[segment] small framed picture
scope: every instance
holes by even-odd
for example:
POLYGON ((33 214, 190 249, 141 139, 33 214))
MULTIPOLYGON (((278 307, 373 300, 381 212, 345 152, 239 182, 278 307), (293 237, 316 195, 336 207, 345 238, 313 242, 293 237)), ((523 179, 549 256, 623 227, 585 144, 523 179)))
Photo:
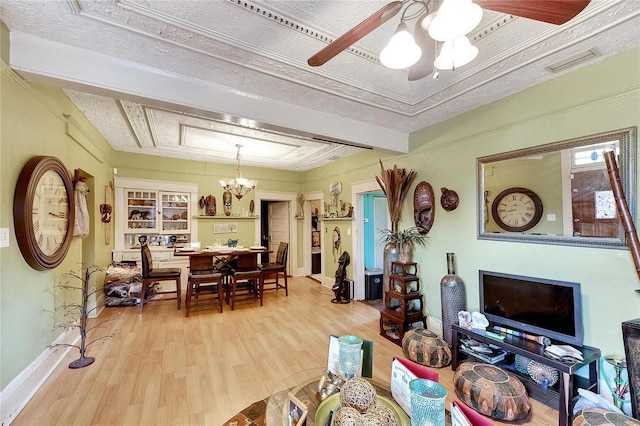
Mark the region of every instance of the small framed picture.
POLYGON ((318 231, 312 231, 312 247, 320 247, 320 232, 318 231))
POLYGON ((288 394, 287 405, 286 404, 287 409, 286 426, 302 426, 306 424, 306 417, 308 412, 308 408, 293 394, 291 392, 288 394))

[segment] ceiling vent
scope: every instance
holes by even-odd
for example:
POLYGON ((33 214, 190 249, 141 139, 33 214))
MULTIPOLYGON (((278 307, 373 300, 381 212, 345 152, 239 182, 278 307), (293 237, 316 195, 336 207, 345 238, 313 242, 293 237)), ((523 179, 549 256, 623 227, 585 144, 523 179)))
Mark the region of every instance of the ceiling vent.
POLYGON ((596 49, 593 48, 588 50, 577 53, 566 58, 549 65, 550 66, 545 67, 552 72, 557 73, 573 67, 585 62, 589 61, 601 55, 596 49))

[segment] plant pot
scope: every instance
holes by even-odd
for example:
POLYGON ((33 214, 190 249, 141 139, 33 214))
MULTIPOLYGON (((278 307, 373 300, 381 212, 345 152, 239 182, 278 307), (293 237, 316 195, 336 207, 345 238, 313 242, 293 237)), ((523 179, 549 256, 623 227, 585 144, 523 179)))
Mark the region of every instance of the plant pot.
POLYGON ((383 274, 383 285, 384 291, 385 307, 387 300, 387 291, 391 290, 390 281, 391 270, 392 262, 399 261, 399 253, 400 251, 397 245, 393 244, 387 244, 384 249, 383 256, 384 256, 383 263, 384 261, 383 274))
POLYGON ((403 262, 411 262, 412 258, 412 245, 410 244, 401 244, 398 257, 398 261, 403 262))

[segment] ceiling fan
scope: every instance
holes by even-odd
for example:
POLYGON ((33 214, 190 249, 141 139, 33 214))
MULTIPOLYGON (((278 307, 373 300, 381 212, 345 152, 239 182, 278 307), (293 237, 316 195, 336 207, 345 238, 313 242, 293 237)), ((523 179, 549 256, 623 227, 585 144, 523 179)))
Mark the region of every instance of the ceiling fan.
MULTIPOLYGON (((422 49, 422 54, 419 60, 409 68, 408 80, 413 81, 426 77, 433 72, 436 55, 436 43, 429 35, 429 26, 437 12, 430 12, 429 7, 437 0, 405 0, 401 1, 392 1, 339 37, 307 60, 308 64, 314 67, 323 65, 334 57, 396 15, 408 4, 403 13, 402 22, 408 8, 414 4, 423 7, 417 15, 406 18, 410 19, 418 16, 415 27, 414 37, 416 44, 422 49)), ((589 4, 591 0, 475 0, 475 3, 485 9, 540 21, 558 25, 563 24, 570 20, 583 10, 589 4)))

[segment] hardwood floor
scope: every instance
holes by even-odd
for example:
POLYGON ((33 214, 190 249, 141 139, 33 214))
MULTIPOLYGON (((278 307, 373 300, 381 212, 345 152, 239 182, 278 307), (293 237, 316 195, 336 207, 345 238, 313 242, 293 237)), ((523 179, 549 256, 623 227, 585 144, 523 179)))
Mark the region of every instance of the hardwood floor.
MULTIPOLYGON (((105 323, 107 334, 111 328, 119 331, 117 338, 90 345, 86 353, 97 360, 90 366, 75 371, 66 366, 79 356, 75 349, 70 352, 13 422, 14 426, 55 425, 219 425, 250 404, 266 397, 287 377, 300 370, 326 367, 329 334, 353 334, 374 342, 374 378, 389 382, 392 356, 403 356, 400 347, 379 336, 378 324, 379 314, 376 308, 361 302, 340 305, 329 303, 334 294, 308 278, 294 278, 289 281, 289 297, 282 291, 265 293, 264 306, 260 307, 258 302, 238 303, 233 313, 226 304, 223 314, 216 308, 194 309, 186 319, 183 310, 177 312, 174 300, 148 303, 140 316, 136 307, 106 308, 100 316, 98 322, 122 312, 123 318, 105 323)), ((532 399, 532 414, 524 421, 505 424, 557 425, 557 412, 532 399)), ((455 395, 452 385, 453 373, 449 366, 438 370, 440 381, 448 389, 447 406, 455 395)), ((100 336, 101 330, 96 330, 92 337, 100 336)))

